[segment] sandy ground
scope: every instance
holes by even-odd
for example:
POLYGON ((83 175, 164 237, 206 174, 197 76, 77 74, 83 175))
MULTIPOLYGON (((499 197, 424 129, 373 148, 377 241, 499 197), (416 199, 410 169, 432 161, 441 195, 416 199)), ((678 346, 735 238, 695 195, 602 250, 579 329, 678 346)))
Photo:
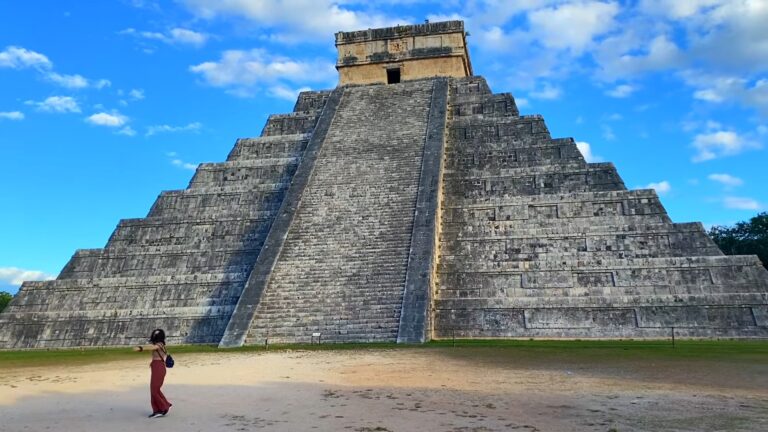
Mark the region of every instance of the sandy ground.
POLYGON ((645 361, 627 359, 606 361, 576 360, 563 356, 539 356, 489 348, 426 349, 334 351, 288 351, 261 353, 177 354, 177 367, 169 371, 164 391, 174 405, 168 418, 149 419, 148 356, 137 353, 135 360, 55 368, 13 368, 0 371, 0 431, 255 431, 658 431, 768 431, 768 364, 760 362, 733 364, 722 361, 687 361, 676 359, 645 361))

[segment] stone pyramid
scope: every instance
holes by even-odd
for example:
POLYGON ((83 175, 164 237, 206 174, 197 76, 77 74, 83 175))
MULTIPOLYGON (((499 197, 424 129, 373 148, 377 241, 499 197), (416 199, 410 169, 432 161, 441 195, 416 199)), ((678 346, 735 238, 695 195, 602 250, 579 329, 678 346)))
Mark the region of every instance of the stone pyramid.
POLYGON ((171 343, 207 343, 227 347, 248 344, 309 342, 316 333, 327 342, 395 341, 415 344, 434 338, 665 338, 674 327, 680 337, 768 337, 768 274, 755 256, 723 256, 698 223, 672 223, 653 190, 627 190, 612 163, 586 163, 572 138, 551 138, 541 115, 521 116, 510 93, 493 94, 483 78, 473 75, 462 21, 449 21, 336 34, 340 84, 334 91, 302 92, 292 113, 271 116, 259 138, 239 139, 225 162, 200 165, 186 190, 162 192, 145 218, 121 220, 104 249, 78 250, 55 281, 26 282, 0 319, 0 348, 23 348, 128 345, 143 341, 152 328, 165 327, 171 343))

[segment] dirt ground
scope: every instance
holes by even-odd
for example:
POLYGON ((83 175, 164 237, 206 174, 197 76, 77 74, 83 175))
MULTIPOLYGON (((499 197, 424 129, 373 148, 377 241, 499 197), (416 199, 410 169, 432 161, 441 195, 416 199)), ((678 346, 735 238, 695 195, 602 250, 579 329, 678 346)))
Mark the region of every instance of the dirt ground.
POLYGON ((495 348, 435 348, 427 349, 398 349, 185 354, 176 355, 177 366, 168 372, 164 392, 174 406, 166 418, 149 419, 149 358, 137 353, 135 359, 90 365, 37 368, 6 368, 0 371, 0 431, 243 431, 738 431, 768 431, 768 362, 669 358, 653 359, 628 357, 607 359, 546 355, 495 348))

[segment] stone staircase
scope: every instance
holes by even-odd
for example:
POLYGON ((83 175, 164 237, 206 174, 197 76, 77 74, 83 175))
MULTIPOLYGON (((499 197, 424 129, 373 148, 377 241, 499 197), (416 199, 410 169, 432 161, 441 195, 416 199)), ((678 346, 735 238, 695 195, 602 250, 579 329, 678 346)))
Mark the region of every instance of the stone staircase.
POLYGON ((434 306, 433 337, 569 337, 573 338, 668 337, 673 326, 680 337, 768 337, 768 274, 755 257, 725 257, 697 223, 673 224, 653 190, 628 191, 612 163, 585 163, 572 139, 552 139, 541 116, 520 116, 509 94, 493 95, 480 76, 453 81, 449 106, 449 136, 446 149, 438 275, 434 306))
POLYGON ((414 216, 432 93, 434 84, 432 79, 399 84, 346 88, 317 158, 311 177, 303 193, 278 259, 256 309, 245 344, 303 342, 309 342, 313 333, 320 333, 324 342, 348 342, 394 341, 397 337, 412 236, 414 216))
POLYGON ((171 343, 218 343, 222 335, 310 138, 314 127, 330 92, 305 92, 300 96, 293 113, 270 116, 260 138, 239 139, 225 162, 200 165, 186 190, 162 192, 145 218, 121 220, 104 249, 78 250, 55 281, 26 282, 7 310, 0 317, 0 348, 30 348, 137 344, 143 342, 153 328, 164 327, 171 343))

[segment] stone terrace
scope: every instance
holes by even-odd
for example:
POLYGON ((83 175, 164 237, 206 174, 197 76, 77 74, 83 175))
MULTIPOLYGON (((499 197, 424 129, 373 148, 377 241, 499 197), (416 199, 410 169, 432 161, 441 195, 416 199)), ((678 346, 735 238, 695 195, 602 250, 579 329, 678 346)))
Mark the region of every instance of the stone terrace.
POLYGON ((293 114, 270 116, 261 137, 238 140, 226 162, 200 165, 186 190, 162 192, 146 218, 121 220, 104 249, 78 250, 55 281, 24 283, 17 297, 0 317, 0 347, 17 348, 139 344, 154 327, 164 327, 173 343, 218 343, 263 243, 327 98, 329 92, 306 92, 299 99, 293 114))
POLYGON ((679 335, 694 337, 768 337, 768 274, 755 257, 724 257, 698 223, 672 224, 653 190, 628 191, 612 164, 585 163, 572 139, 552 139, 541 116, 520 116, 510 95, 493 95, 481 77, 453 80, 449 110, 450 114, 441 222, 440 261, 434 313, 434 337, 570 337, 574 338, 667 337, 674 326, 679 335))

